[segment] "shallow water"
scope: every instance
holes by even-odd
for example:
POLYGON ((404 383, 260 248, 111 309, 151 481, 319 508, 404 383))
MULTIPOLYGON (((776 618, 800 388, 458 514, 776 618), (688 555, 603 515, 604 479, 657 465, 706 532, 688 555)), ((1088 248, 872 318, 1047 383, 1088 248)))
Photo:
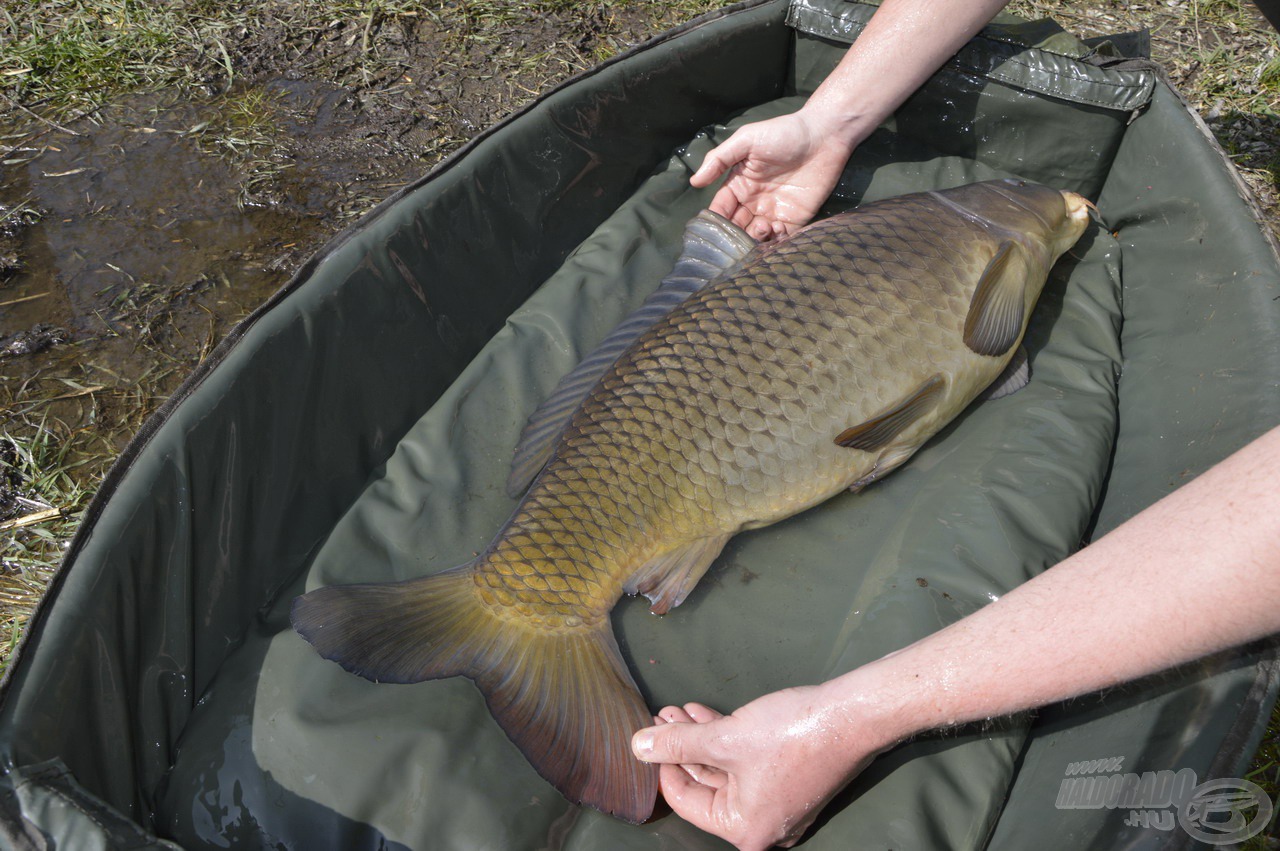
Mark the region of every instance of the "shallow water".
MULTIPOLYGON (((171 391, 224 333, 287 281, 293 270, 352 214, 368 207, 410 176, 377 174, 370 187, 368 154, 352 157, 349 145, 326 150, 325 141, 348 137, 355 110, 346 92, 323 84, 277 80, 255 90, 199 101, 171 92, 129 95, 62 129, 34 122, 0 127, 5 166, 0 176, 0 215, 5 217, 0 253, 16 262, 18 271, 0 272, 0 372, 9 402, 25 403, 67 394, 68 379, 83 387, 125 388, 149 377, 146 393, 158 396, 171 391), (322 150, 334 156, 297 156, 301 139, 307 151, 322 150), (258 112, 245 115, 246 99, 258 112)), ((49 410, 74 424, 95 415, 88 405, 61 400, 49 410)))

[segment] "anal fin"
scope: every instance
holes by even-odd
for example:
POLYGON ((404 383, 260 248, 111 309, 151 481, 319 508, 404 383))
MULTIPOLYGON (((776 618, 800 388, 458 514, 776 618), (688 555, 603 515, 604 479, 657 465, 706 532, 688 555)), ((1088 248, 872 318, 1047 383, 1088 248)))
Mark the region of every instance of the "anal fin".
POLYGON ((841 446, 871 452, 881 450, 906 429, 936 406, 945 390, 946 382, 941 374, 934 374, 902 399, 868 420, 846 429, 835 438, 835 443, 841 446))
POLYGON ((653 559, 634 573, 623 587, 627 594, 644 594, 651 602, 650 612, 661 616, 682 603, 721 552, 731 535, 727 534, 697 539, 653 559))

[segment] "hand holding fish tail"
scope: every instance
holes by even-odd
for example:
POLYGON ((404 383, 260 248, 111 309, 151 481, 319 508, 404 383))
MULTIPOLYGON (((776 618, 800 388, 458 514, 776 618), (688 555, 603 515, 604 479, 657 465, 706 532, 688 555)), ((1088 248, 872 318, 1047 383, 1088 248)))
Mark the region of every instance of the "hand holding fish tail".
POLYGON ((767 694, 726 717, 693 703, 662 710, 662 724, 635 733, 631 747, 639 759, 660 764, 660 786, 671 807, 685 819, 748 850, 795 842, 825 803, 879 752, 922 731, 1002 716, 1106 688, 1278 632, 1280 613, 1273 602, 1280 593, 1280 513, 1280 431, 1278 427, 1080 551, 969 616, 910 645, 817 686, 767 694))
POLYGON ((658 714, 659 725, 635 736, 632 749, 642 760, 661 763, 662 794, 676 813, 702 829, 725 838, 743 851, 795 845, 831 797, 865 766, 875 754, 894 743, 889 739, 876 740, 872 728, 849 728, 822 697, 820 686, 786 689, 755 700, 727 716, 698 703, 666 707, 658 714))

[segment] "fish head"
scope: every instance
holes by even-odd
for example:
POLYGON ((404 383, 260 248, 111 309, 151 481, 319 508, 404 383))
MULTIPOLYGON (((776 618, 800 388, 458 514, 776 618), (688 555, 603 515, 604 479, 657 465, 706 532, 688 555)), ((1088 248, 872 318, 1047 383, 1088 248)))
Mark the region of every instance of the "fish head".
POLYGON ((1038 297, 1048 272, 1061 255, 1075 244, 1088 226, 1093 205, 1079 194, 1015 178, 1009 178, 971 184, 946 191, 947 199, 999 239, 1007 239, 1019 246, 1029 271, 1028 280, 1040 284, 1027 287, 1026 294, 1028 313, 1038 297))
POLYGON ((1043 246, 1047 251, 1047 265, 1051 265, 1081 237, 1090 220, 1089 210, 1096 209, 1087 199, 1075 192, 1057 189, 1015 178, 971 184, 969 196, 961 202, 969 211, 993 225, 1013 231, 1043 246))

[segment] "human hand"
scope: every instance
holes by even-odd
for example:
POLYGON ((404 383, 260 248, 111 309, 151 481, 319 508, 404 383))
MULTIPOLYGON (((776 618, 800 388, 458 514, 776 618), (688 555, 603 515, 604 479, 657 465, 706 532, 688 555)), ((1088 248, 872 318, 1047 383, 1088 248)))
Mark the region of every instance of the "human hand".
POLYGON ((695 826, 726 839, 744 851, 795 845, 827 802, 889 742, 877 743, 853 729, 817 686, 784 690, 761 697, 727 716, 696 702, 661 710, 657 726, 636 732, 632 749, 643 762, 661 763, 660 781, 663 795, 674 811, 695 826))
POLYGON ((820 120, 802 111, 743 126, 726 141, 709 152, 700 167, 690 179, 691 186, 707 187, 728 170, 729 176, 710 204, 710 209, 730 219, 755 239, 763 241, 790 234, 809 222, 833 190, 854 147, 820 120))

